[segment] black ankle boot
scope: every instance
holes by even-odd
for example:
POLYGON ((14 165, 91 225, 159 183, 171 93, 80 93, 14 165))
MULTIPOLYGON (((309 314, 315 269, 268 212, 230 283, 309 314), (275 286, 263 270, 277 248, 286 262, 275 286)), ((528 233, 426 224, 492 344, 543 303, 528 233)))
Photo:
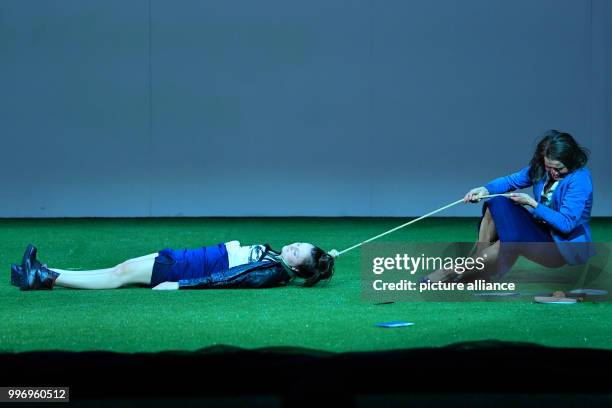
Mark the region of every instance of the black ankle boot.
POLYGON ((24 273, 23 268, 15 264, 11 264, 11 283, 12 285, 20 287, 23 279, 24 273))
POLYGON ((60 274, 47 268, 46 266, 41 264, 34 256, 33 263, 31 258, 24 255, 25 261, 24 260, 23 277, 20 287, 21 290, 51 290, 53 287, 57 278, 60 274))
POLYGON ((36 259, 37 251, 37 249, 33 244, 29 244, 24 252, 22 259, 21 268, 25 270, 25 264, 28 259, 30 263, 32 265, 33 265, 36 259))

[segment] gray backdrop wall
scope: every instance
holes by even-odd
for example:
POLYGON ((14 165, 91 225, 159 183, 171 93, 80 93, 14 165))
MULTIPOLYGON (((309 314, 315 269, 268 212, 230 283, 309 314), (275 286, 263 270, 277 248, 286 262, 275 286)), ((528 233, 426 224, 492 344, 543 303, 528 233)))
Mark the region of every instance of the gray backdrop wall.
MULTIPOLYGON (((319 0, 313 1, 261 0, 256 1, 66 0, 44 1, 4 0, 0 1, 0 127, 3 154, 0 163, 0 217, 109 216, 311 216, 417 216, 457 199, 469 189, 525 166, 541 133, 550 127, 568 131, 593 151, 590 165, 595 181, 594 215, 612 215, 612 189, 607 179, 612 172, 612 98, 612 2, 607 0, 319 0)), ((440 215, 478 215, 478 206, 459 206, 440 215)))

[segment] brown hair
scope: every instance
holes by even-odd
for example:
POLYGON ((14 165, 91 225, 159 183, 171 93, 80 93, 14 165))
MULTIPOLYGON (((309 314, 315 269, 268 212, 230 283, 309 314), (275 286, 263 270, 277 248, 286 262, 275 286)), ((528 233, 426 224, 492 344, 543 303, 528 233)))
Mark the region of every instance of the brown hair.
POLYGON ((565 165, 569 173, 586 165, 589 154, 589 150, 579 145, 569 133, 561 132, 557 130, 548 130, 538 144, 536 148, 530 163, 529 177, 534 183, 543 178, 545 174, 544 163, 544 156, 551 160, 557 160, 561 162, 565 165))

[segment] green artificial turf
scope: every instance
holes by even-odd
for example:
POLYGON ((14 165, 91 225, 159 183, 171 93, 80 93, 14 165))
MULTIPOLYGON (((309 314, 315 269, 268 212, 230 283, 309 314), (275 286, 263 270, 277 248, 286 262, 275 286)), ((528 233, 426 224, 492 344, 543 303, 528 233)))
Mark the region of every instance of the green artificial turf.
MULTIPOLYGON (((16 352, 34 350, 105 350, 123 352, 174 350, 194 350, 214 345, 229 345, 247 348, 272 347, 298 347, 336 352, 381 350, 448 345, 457 342, 488 339, 531 342, 552 346, 569 347, 612 348, 612 304, 587 302, 568 306, 503 301, 458 303, 409 302, 377 305, 362 301, 360 290, 360 250, 351 251, 338 259, 335 277, 329 284, 311 288, 293 287, 253 290, 153 291, 147 288, 134 287, 111 290, 80 290, 56 288, 52 291, 23 292, 9 284, 10 263, 19 261, 26 245, 31 242, 38 246, 40 260, 52 267, 67 269, 92 269, 108 267, 127 259, 155 252, 165 247, 190 248, 237 239, 243 244, 268 242, 274 247, 297 241, 313 242, 326 249, 342 249, 402 223, 406 219, 304 218, 164 218, 156 219, 0 219, 0 261, 5 275, 0 281, 0 350, 16 352), (376 328, 375 322, 402 320, 414 322, 414 326, 398 329, 376 328)), ((430 218, 381 239, 390 242, 467 242, 476 239, 476 220, 463 218, 430 218)), ((596 242, 612 242, 612 219, 592 220, 593 237, 596 242)))

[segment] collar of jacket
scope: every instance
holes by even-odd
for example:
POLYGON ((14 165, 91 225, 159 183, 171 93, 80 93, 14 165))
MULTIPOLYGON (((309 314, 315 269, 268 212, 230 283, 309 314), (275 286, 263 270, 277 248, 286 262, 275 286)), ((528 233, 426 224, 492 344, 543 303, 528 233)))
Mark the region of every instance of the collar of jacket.
POLYGON ((297 275, 285 261, 282 257, 281 254, 274 251, 268 243, 265 243, 264 246, 266 248, 259 260, 261 261, 265 259, 267 255, 271 256, 281 264, 291 279, 295 278, 297 275))
MULTIPOLYGON (((570 180, 576 177, 579 172, 584 171, 582 167, 567 174, 562 178, 558 180, 558 183, 550 198, 551 208, 558 210, 559 206, 559 194, 565 191, 565 189, 570 180)), ((541 196, 549 176, 545 176, 536 182, 533 187, 535 199, 539 204, 541 196)))

